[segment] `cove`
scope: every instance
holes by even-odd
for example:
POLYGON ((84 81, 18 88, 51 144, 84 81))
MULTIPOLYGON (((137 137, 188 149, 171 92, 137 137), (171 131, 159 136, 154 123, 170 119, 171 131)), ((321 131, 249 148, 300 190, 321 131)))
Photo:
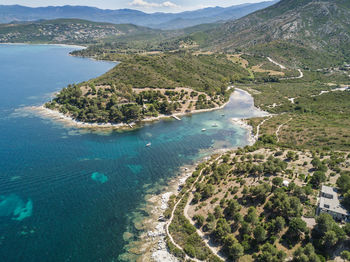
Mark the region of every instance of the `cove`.
POLYGON ((254 108, 252 98, 243 91, 236 91, 224 109, 183 117, 181 121, 167 120, 145 124, 142 128, 127 132, 116 131, 108 133, 67 128, 61 124, 25 112, 24 107, 44 104, 52 94, 68 84, 82 81, 98 76, 112 68, 116 64, 68 56, 73 47, 39 45, 0 45, 0 87, 1 93, 0 102, 0 203, 9 199, 11 204, 0 210, 0 261, 118 261, 120 254, 125 253, 123 234, 127 231, 137 236, 138 232, 133 226, 135 213, 145 200, 145 195, 150 192, 157 193, 178 171, 179 167, 189 164, 218 149, 247 145, 247 130, 233 124, 231 118, 250 117, 261 113, 254 108), (151 143, 151 147, 146 147, 146 143, 151 143), (13 214, 17 207, 17 216, 13 214))

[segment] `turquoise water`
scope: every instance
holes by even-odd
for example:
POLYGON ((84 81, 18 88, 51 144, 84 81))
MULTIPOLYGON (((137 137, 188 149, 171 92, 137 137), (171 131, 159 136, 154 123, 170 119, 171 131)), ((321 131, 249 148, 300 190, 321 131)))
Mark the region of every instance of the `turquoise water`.
POLYGON ((242 146, 246 144, 246 131, 231 124, 230 117, 251 116, 258 113, 252 106, 252 99, 242 92, 237 92, 231 98, 230 103, 225 109, 184 117, 181 121, 165 120, 133 131, 104 133, 79 131, 30 114, 23 114, 25 106, 40 105, 48 99, 51 94, 69 83, 82 81, 99 75, 113 67, 113 63, 101 62, 68 56, 73 48, 54 46, 0 45, 0 201, 0 261, 118 261, 118 256, 125 252, 124 247, 123 233, 127 230, 138 233, 132 226, 133 214, 144 201, 145 194, 157 184, 164 184, 177 172, 180 166, 191 163, 212 150, 223 147, 242 146), (149 142, 153 143, 151 147, 144 146, 149 142), (201 132, 202 128, 206 128, 207 132, 201 132), (212 127, 216 123, 218 127, 212 127))

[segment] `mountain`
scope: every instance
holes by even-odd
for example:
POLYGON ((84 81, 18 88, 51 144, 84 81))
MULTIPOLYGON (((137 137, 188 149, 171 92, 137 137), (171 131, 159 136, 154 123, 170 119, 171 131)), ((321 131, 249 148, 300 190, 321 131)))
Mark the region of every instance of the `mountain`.
POLYGON ((267 52, 271 52, 278 48, 286 54, 288 50, 298 50, 301 56, 306 52, 312 53, 316 56, 322 53, 336 57, 344 57, 348 58, 350 54, 350 0, 282 0, 274 5, 255 12, 237 20, 224 23, 212 30, 208 30, 204 32, 198 32, 184 38, 183 40, 189 42, 193 42, 203 48, 207 48, 219 51, 231 51, 248 48, 267 52))
POLYGON ((82 6, 54 6, 33 8, 17 5, 0 5, 0 23, 10 23, 14 21, 33 21, 42 19, 51 20, 61 18, 71 18, 88 20, 98 22, 105 22, 117 24, 132 24, 154 28, 163 29, 178 29, 201 24, 240 18, 241 17, 255 11, 271 5, 277 2, 277 0, 266 2, 238 5, 225 8, 219 7, 206 8, 194 11, 190 11, 179 13, 156 13, 150 14, 135 10, 126 9, 112 10, 104 10, 92 7, 82 6))
POLYGON ((142 27, 130 24, 121 24, 117 25, 109 23, 100 23, 77 19, 57 19, 53 20, 49 20, 30 22, 25 22, 6 24, 0 24, 0 43, 18 42, 35 43, 48 43, 71 44, 94 44, 111 39, 115 39, 119 37, 132 36, 136 36, 140 34, 151 34, 157 32, 158 30, 142 27))

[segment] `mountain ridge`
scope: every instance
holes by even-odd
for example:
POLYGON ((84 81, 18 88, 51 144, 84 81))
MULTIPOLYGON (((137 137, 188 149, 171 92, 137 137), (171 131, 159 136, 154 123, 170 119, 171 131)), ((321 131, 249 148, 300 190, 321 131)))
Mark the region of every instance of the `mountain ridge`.
POLYGON ((261 45, 266 45, 265 51, 272 48, 267 45, 273 43, 276 47, 276 42, 284 43, 280 46, 285 49, 287 45, 291 46, 290 50, 296 46, 302 49, 308 49, 312 52, 327 53, 340 57, 349 57, 350 53, 350 1, 340 0, 282 0, 276 4, 261 10, 259 10, 237 20, 225 22, 214 29, 201 32, 197 32, 182 39, 193 46, 197 46, 214 51, 232 52, 243 49, 253 50, 257 48, 261 50, 261 45))
POLYGON ((119 9, 115 10, 109 9, 100 9, 96 7, 78 6, 72 6, 68 5, 62 6, 37 7, 35 8, 18 5, 0 5, 0 23, 10 23, 16 21, 33 21, 42 19, 51 20, 61 18, 74 18, 94 21, 95 22, 107 22, 117 24, 125 24, 127 23, 159 29, 178 29, 186 27, 198 25, 204 23, 209 23, 216 22, 221 20, 236 19, 254 11, 264 8, 278 1, 276 0, 257 3, 237 5, 225 8, 223 7, 214 7, 178 13, 145 13, 141 11, 130 9, 119 9), (176 24, 177 19, 183 19, 180 25, 176 24))

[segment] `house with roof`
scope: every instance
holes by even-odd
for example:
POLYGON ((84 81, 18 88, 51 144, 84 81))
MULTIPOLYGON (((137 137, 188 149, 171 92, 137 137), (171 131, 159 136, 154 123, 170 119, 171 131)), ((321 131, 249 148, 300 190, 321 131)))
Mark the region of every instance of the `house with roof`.
POLYGON ((331 215, 335 220, 342 221, 347 221, 350 217, 350 213, 341 205, 338 193, 336 188, 331 187, 323 185, 320 192, 319 200, 319 204, 317 210, 317 215, 318 215, 322 213, 327 213, 331 215))

